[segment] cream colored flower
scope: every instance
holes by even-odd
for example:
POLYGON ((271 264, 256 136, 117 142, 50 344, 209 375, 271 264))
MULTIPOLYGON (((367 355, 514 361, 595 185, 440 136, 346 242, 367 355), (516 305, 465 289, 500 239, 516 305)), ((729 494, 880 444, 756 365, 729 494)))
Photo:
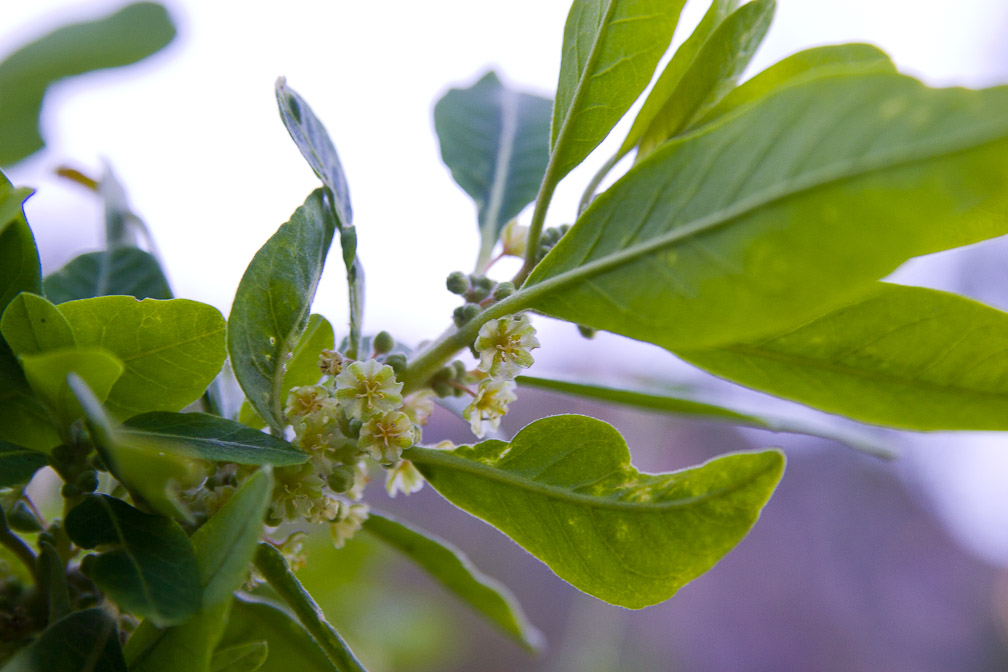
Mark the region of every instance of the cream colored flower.
POLYGON ((351 417, 364 421, 371 416, 397 410, 402 404, 401 392, 403 384, 397 381, 392 368, 375 360, 367 360, 362 362, 356 361, 345 367, 335 379, 336 385, 336 399, 351 417))
POLYGON ((486 379, 480 382, 476 396, 470 404, 463 410, 463 415, 470 423, 472 431, 477 437, 482 438, 490 431, 498 429, 502 418, 506 414, 509 404, 517 398, 514 392, 516 385, 513 381, 497 379, 486 379))
POLYGON ((535 330, 526 314, 519 314, 490 321, 482 326, 473 345, 481 358, 477 368, 495 378, 513 379, 523 369, 532 365, 534 361, 530 353, 531 349, 538 348, 540 344, 535 335, 535 330))

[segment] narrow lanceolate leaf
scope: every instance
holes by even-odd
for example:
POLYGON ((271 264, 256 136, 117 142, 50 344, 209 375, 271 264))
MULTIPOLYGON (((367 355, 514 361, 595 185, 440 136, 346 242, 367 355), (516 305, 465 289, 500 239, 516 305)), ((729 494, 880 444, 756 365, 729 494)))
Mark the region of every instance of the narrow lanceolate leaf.
POLYGON ((744 105, 752 103, 784 87, 809 79, 847 73, 896 72, 895 66, 885 53, 873 45, 856 43, 812 48, 792 55, 764 70, 731 91, 697 121, 696 125, 702 125, 724 116, 744 105))
POLYGON ((64 26, 17 50, 0 63, 0 88, 5 94, 0 100, 0 126, 4 131, 0 144, 0 165, 12 164, 44 147, 38 125, 42 101, 47 88, 57 80, 95 70, 123 66, 139 61, 166 46, 174 37, 175 29, 163 6, 149 2, 138 2, 124 7, 115 13, 96 20, 64 26))
POLYGON ((909 78, 886 74, 832 76, 789 87, 700 132, 669 142, 598 197, 528 278, 522 290, 490 310, 536 309, 549 315, 675 349, 720 345, 780 332, 857 299, 907 258, 978 241, 1008 232, 1008 219, 990 214, 1006 212, 1008 205, 1008 87, 977 91, 958 89, 932 90, 909 78))
POLYGON ((168 518, 144 513, 118 499, 104 495, 89 496, 67 514, 65 524, 68 535, 77 546, 88 549, 98 546, 113 547, 94 556, 82 565, 83 571, 109 596, 123 608, 148 619, 160 626, 174 625, 184 621, 199 609, 201 602, 199 578, 195 554, 187 536, 180 526, 168 518))
POLYGON ((452 89, 439 100, 434 109, 434 121, 443 161, 449 167, 456 182, 476 203, 481 239, 480 268, 487 262, 504 226, 535 198, 544 175, 549 155, 552 100, 517 91, 502 84, 491 70, 469 89, 452 89))
POLYGON ((828 411, 870 423, 917 430, 1008 430, 1008 314, 957 295, 922 288, 883 284, 870 297, 775 337, 708 350, 679 352, 681 356, 697 366, 735 382, 828 411))
POLYGON ((236 378, 256 412, 272 426, 281 427, 285 424, 283 410, 285 399, 283 394, 284 364, 306 326, 311 306, 335 229, 335 223, 323 200, 323 190, 313 191, 306 201, 257 253, 249 265, 238 287, 228 323, 228 349, 236 378))
POLYGON ((35 472, 48 464, 48 458, 43 454, 15 444, 0 440, 0 487, 9 487, 26 483, 31 479, 35 472))
POLYGON ((640 138, 638 159, 643 158, 667 140, 686 131, 708 110, 736 84, 769 29, 776 6, 775 0, 756 0, 743 6, 731 14, 712 32, 682 75, 675 89, 666 100, 640 138))
POLYGON ((315 173, 332 194, 334 198, 333 206, 338 220, 337 224, 339 228, 352 226, 353 215, 347 181, 335 147, 324 126, 303 98, 287 85, 285 78, 281 77, 275 83, 275 93, 282 121, 302 155, 315 173))
POLYGON ((141 301, 125 296, 103 296, 60 304, 58 308, 69 323, 78 346, 99 346, 112 352, 122 360, 127 368, 106 399, 106 408, 120 418, 150 411, 177 411, 199 398, 221 369, 225 356, 225 322, 219 311, 212 306, 185 299, 158 300, 148 299, 141 301))
POLYGON ((171 299, 172 292, 157 260, 147 252, 134 247, 119 247, 108 251, 87 253, 76 257, 60 269, 44 277, 43 286, 46 297, 55 304, 59 304, 79 299, 110 295, 125 295, 137 298, 171 299))
POLYGON ((340 672, 333 664, 304 628, 284 610, 246 595, 239 594, 234 601, 227 627, 221 640, 220 648, 229 647, 253 640, 267 642, 268 655, 259 672, 340 672))
POLYGON ((103 608, 92 608, 72 613, 57 621, 44 630, 40 637, 27 647, 21 650, 2 667, 3 672, 126 672, 127 669, 119 643, 119 635, 115 621, 103 608))
POLYGON ((669 46, 685 0, 575 0, 566 20, 560 72, 551 125, 551 172, 553 181, 557 182, 584 159, 607 135, 647 86, 661 57, 669 46))
POLYGON ((542 634, 529 623, 516 600, 509 590, 497 581, 482 574, 461 551, 448 542, 399 521, 372 512, 364 524, 364 530, 392 546, 415 562, 459 598, 478 611, 503 631, 516 639, 531 651, 539 650, 543 643, 542 634))
POLYGON ((575 587, 612 604, 636 609, 664 601, 727 554, 751 528, 782 475, 785 457, 777 451, 729 455, 688 470, 665 474, 643 474, 632 467, 626 444, 617 431, 605 423, 585 416, 563 415, 538 420, 519 432, 511 443, 493 440, 448 451, 414 448, 405 453, 435 489, 455 505, 497 527, 575 587))
POLYGON ((153 412, 135 416, 126 421, 115 433, 117 439, 139 445, 149 445, 151 449, 213 461, 255 465, 273 464, 278 466, 300 464, 307 460, 308 454, 285 441, 231 420, 202 413, 185 413, 153 412))
POLYGON ((216 514, 193 534, 192 543, 198 567, 203 606, 191 619, 180 625, 160 630, 149 621, 142 622, 126 644, 125 653, 131 672, 173 672, 184 667, 188 671, 207 672, 210 668, 212 654, 228 622, 232 593, 244 582, 262 531, 263 522, 272 487, 272 479, 267 472, 259 471, 252 475, 216 514))
POLYGON ((21 293, 8 304, 0 320, 0 332, 10 348, 16 355, 35 354, 48 350, 68 347, 72 347, 75 343, 69 324, 55 306, 45 299, 31 293, 21 293))

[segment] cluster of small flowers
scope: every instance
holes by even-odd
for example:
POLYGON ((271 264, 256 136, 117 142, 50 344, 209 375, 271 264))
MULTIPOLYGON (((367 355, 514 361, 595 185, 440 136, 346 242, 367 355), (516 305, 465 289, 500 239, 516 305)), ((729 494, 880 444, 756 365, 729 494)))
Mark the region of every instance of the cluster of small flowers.
POLYGON ((486 376, 479 383, 474 399, 464 410, 464 416, 470 423, 472 432, 481 439, 490 431, 498 429, 502 418, 506 414, 509 404, 516 399, 514 378, 524 369, 534 363, 530 351, 540 346, 528 316, 522 313, 490 321, 482 326, 474 343, 474 348, 479 356, 478 370, 486 376))
POLYGON ((308 463, 275 469, 276 483, 268 519, 270 524, 303 519, 315 523, 329 523, 335 546, 339 547, 360 528, 367 516, 367 506, 359 501, 369 478, 367 456, 389 469, 385 485, 393 496, 397 491, 414 492, 422 486, 422 477, 412 464, 401 458, 402 451, 420 441, 421 426, 426 423, 434 405, 427 394, 416 394, 403 398, 402 387, 392 367, 377 360, 347 361, 336 350, 323 350, 318 361, 323 377, 319 384, 292 388, 284 410, 294 432, 294 443, 311 455, 308 463))

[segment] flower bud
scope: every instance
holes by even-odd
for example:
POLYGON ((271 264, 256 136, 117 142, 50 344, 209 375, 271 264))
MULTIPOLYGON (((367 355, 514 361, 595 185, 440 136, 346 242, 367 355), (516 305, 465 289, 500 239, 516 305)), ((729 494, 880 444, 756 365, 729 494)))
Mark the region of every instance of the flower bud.
POLYGON ((460 271, 454 271, 446 278, 446 286, 449 292, 458 295, 463 295, 470 290, 470 286, 469 279, 467 275, 460 271))
POLYGON ((376 354, 384 354, 390 352, 395 346, 395 340, 389 332, 385 331, 381 331, 373 337, 372 348, 376 354))

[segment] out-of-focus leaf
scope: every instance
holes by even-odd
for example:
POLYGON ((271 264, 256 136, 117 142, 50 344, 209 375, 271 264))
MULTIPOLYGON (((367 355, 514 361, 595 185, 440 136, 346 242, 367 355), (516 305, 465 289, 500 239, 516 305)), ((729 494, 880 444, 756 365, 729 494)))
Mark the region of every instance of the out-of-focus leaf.
POLYGON ((61 441, 51 417, 42 404, 34 394, 16 358, 4 341, 0 338, 0 439, 41 452, 46 453, 61 441))
POLYGON ((26 483, 30 480, 36 471, 48 465, 48 459, 44 454, 15 444, 0 440, 0 488, 26 483))
POLYGON ((175 35, 175 28, 163 5, 149 2, 140 2, 126 6, 114 13, 97 20, 64 26, 20 48, 0 62, 0 89, 4 94, 0 101, 0 165, 10 165, 44 147, 38 124, 42 101, 47 88, 58 80, 96 70, 132 64, 158 51, 170 43, 175 35))
POLYGON ((148 619, 160 627, 182 623, 198 610, 201 604, 200 579, 195 555, 187 535, 179 525, 169 518, 144 513, 120 500, 106 495, 90 495, 67 514, 65 526, 70 539, 80 548, 113 547, 101 552, 82 564, 82 569, 103 591, 123 608, 148 619))
POLYGON ((536 197, 548 163, 552 100, 517 91, 502 84, 492 70, 470 88, 449 90, 434 106, 434 121, 443 160, 459 185, 476 202, 481 241, 478 267, 482 268, 488 261, 503 227, 536 197))
POLYGON ((8 304, 0 320, 0 330, 4 339, 16 355, 37 354, 48 350, 72 347, 75 343, 69 324, 55 306, 44 298, 30 293, 20 293, 8 304))
POLYGON ((515 597, 505 586, 481 573, 461 551, 448 542, 394 519, 371 512, 363 529, 400 551, 429 573, 450 591, 532 652, 538 650, 543 644, 542 634, 528 622, 515 597))
POLYGON ((283 609, 240 595, 234 602, 226 630, 221 640, 221 647, 234 645, 251 640, 265 641, 268 646, 268 654, 260 672, 341 672, 329 659, 300 623, 293 619, 283 609))
POLYGON ((41 592, 48 607, 48 622, 52 623, 65 616, 70 612, 69 598, 66 577, 65 564, 53 546, 46 541, 40 541, 40 551, 36 559, 36 575, 38 582, 38 588, 41 592))
POLYGON ((54 414, 58 422, 65 426, 83 415, 83 411, 66 381, 69 374, 75 374, 85 381, 99 401, 106 399, 116 382, 124 374, 124 363, 111 352, 102 348, 86 348, 58 349, 36 354, 21 356, 20 361, 29 385, 37 397, 42 400, 54 414))
POLYGON ((724 122, 666 144, 598 197, 532 273, 521 290, 491 309, 513 312, 524 308, 675 349, 698 348, 748 340, 787 329, 853 301, 908 258, 975 242, 1008 232, 1008 219, 990 215, 1008 209, 1008 115, 1008 86, 980 91, 929 89, 912 79, 888 73, 829 76, 786 88, 744 108, 724 122))
POLYGON ((518 433, 510 443, 492 440, 447 451, 413 448, 405 452, 431 485, 450 502, 498 528, 575 587, 612 604, 637 609, 664 601, 734 548, 753 525, 782 475, 785 457, 778 451, 735 454, 718 458, 699 467, 667 474, 644 474, 632 467, 626 444, 614 427, 586 416, 562 415, 536 421, 518 433))
POLYGON ((0 312, 19 292, 41 293, 41 267, 34 236, 21 211, 21 205, 32 192, 27 189, 13 189, 4 176, 0 173, 0 312))
POLYGON ((880 284, 868 298, 787 332, 769 338, 710 350, 681 352, 682 358, 719 376, 770 393, 866 422, 914 430, 1008 430, 1008 314, 960 296, 923 288, 880 284))
MULTIPOLYGON (((216 650, 211 658, 210 667, 210 672, 254 672, 262 668, 268 656, 268 646, 266 641, 259 641, 225 647, 221 647, 216 650)), ((305 668, 298 667, 293 669, 301 670, 305 668)))
POLYGON ((115 621, 102 608, 92 608, 70 614, 52 624, 30 645, 20 651, 1 668, 2 672, 127 672, 115 621))
POLYGON ((313 191, 306 201, 257 253, 249 265, 238 287, 228 323, 228 349, 235 375, 255 411, 273 427, 284 427, 283 386, 286 358, 291 353, 307 324, 310 309, 335 229, 335 223, 329 210, 323 204, 323 190, 313 191))
POLYGON ((45 277, 43 287, 46 297, 54 303, 60 304, 70 301, 108 295, 125 295, 137 298, 172 299, 172 292, 157 260, 147 252, 134 247, 120 247, 103 252, 92 252, 77 256, 63 267, 45 277))
POLYGON ((158 300, 148 299, 140 301, 128 296, 105 296, 62 303, 57 307, 69 323, 78 346, 99 346, 112 352, 122 360, 126 369, 109 394, 106 403, 107 409, 120 418, 150 411, 178 411, 201 396, 220 370, 225 358, 225 323, 220 311, 209 305, 185 299, 158 300))

